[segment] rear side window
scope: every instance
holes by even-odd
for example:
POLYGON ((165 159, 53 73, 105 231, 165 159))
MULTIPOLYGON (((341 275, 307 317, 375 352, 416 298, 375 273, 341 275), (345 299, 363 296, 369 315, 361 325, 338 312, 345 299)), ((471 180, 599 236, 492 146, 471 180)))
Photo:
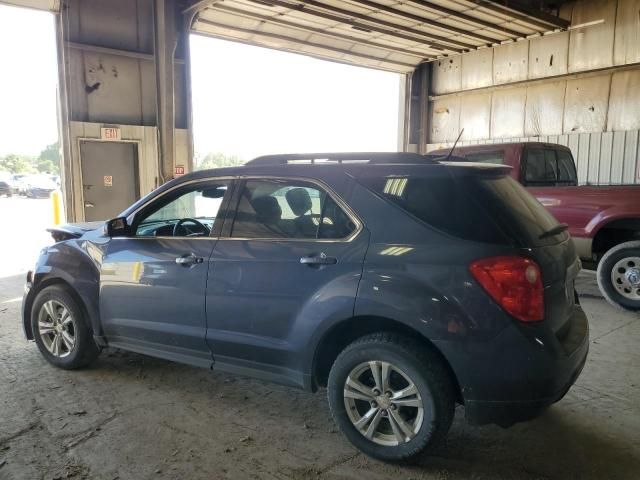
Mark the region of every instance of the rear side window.
POLYGON ((465 158, 473 162, 483 163, 498 164, 504 164, 504 151, 493 151, 491 152, 478 152, 466 154, 465 158))
POLYGON ((505 244, 510 242, 505 233, 500 230, 489 217, 481 206, 474 202, 470 202, 461 185, 451 176, 445 174, 433 176, 412 176, 366 177, 359 180, 367 187, 423 222, 436 229, 459 238, 487 243, 505 244))
POLYGON ((346 238, 355 230, 356 226, 344 211, 327 192, 315 185, 307 182, 280 180, 248 180, 242 190, 232 231, 231 237, 271 239, 339 239, 346 238))
POLYGON ((577 184, 577 175, 574 161, 571 154, 568 151, 562 150, 557 151, 558 173, 558 182, 566 182, 570 183, 577 184))
POLYGON ((576 183, 576 175, 574 163, 570 153, 565 150, 556 150, 549 148, 531 148, 526 150, 526 161, 524 167, 524 180, 526 185, 533 186, 552 186, 559 183, 568 184, 576 183))
POLYGON ((540 239, 542 234, 558 223, 535 198, 513 179, 502 174, 472 173, 457 172, 451 175, 415 176, 388 176, 384 177, 366 176, 359 179, 362 184, 384 198, 435 229, 462 239, 502 245, 535 246, 554 243, 566 238, 566 233, 552 238, 540 239))

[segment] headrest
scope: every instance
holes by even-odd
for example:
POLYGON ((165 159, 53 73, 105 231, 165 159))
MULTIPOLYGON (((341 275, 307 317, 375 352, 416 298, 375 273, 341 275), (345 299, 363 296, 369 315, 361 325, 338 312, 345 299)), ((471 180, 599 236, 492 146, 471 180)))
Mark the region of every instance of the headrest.
POLYGON ((296 216, 301 216, 308 212, 312 207, 312 202, 309 194, 306 188, 294 188, 288 191, 287 191, 285 196, 288 204, 291 209, 296 216))
POLYGON ((274 224, 281 220, 282 211, 276 198, 269 196, 263 196, 252 199, 251 203, 256 213, 258 222, 265 224, 274 224))

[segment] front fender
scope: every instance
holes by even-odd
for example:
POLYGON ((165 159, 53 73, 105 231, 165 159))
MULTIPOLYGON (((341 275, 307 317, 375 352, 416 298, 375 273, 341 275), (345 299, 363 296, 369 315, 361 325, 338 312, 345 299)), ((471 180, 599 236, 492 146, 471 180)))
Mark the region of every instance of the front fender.
POLYGON ((53 245, 42 250, 36 265, 30 276, 31 283, 27 285, 28 289, 23 300, 22 314, 23 328, 28 339, 33 339, 33 333, 31 329, 31 308, 36 296, 42 289, 54 284, 63 284, 70 288, 85 309, 90 325, 95 335, 101 335, 101 330, 98 304, 99 286, 99 267, 102 257, 102 246, 93 242, 82 240, 68 240, 53 245))

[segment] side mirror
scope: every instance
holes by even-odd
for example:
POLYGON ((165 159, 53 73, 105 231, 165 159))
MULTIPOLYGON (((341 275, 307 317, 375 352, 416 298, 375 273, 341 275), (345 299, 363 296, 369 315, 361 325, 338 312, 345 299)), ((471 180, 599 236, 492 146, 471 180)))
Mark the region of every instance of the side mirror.
POLYGON ((128 227, 127 221, 125 217, 118 217, 110 220, 105 223, 104 231, 106 235, 110 237, 121 236, 127 235, 128 231, 128 227))

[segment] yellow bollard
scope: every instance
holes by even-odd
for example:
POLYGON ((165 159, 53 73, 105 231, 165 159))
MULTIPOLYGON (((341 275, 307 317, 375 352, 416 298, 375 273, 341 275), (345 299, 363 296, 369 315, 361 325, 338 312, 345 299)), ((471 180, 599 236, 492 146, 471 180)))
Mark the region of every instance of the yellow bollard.
POLYGON ((53 225, 60 225, 62 222, 62 214, 63 216, 62 207, 62 198, 60 190, 55 190, 49 195, 52 201, 53 217, 53 225))

